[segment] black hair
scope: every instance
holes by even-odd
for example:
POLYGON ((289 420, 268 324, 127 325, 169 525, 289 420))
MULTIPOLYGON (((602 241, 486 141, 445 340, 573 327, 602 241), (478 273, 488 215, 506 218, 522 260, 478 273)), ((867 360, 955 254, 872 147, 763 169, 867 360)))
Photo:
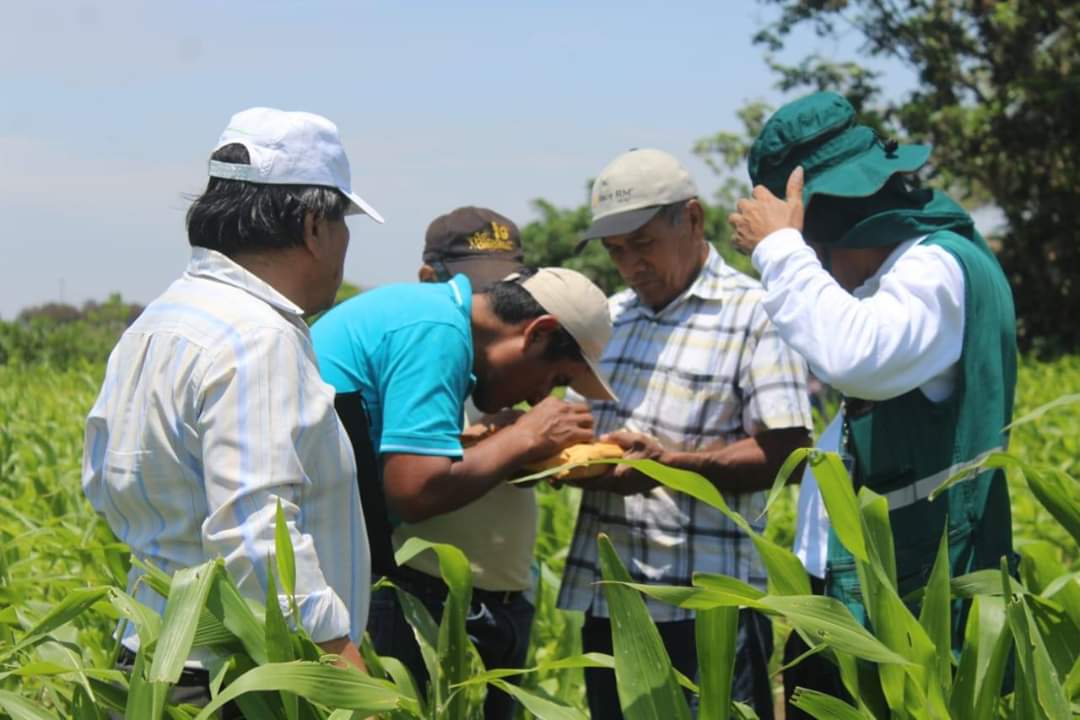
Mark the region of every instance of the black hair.
MULTIPOLYGON (((488 287, 484 292, 489 297, 493 313, 501 321, 508 324, 514 324, 536 318, 549 313, 520 283, 535 273, 535 269, 525 268, 518 272, 518 277, 512 280, 502 280, 488 287)), ((558 329, 551 333, 544 355, 545 359, 551 361, 568 360, 582 362, 583 357, 577 343, 561 324, 558 329)))
MULTIPOLYGON (((347 197, 334 187, 253 183, 245 181, 211 177, 204 193, 194 199, 185 217, 190 245, 219 251, 228 256, 244 252, 284 248, 303 244, 304 218, 308 212, 314 212, 317 218, 335 221, 343 219, 350 203, 347 197)), ((250 164, 250 154, 242 144, 231 143, 212 153, 211 159, 220 162, 245 165, 250 164)))

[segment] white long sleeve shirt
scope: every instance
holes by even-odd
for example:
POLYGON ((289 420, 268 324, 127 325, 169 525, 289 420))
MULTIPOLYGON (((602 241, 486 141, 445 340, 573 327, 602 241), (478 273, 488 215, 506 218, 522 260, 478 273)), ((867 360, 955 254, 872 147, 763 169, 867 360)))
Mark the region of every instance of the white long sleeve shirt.
MULTIPOLYGON (((334 390, 321 380, 301 309, 261 280, 219 253, 196 247, 186 273, 148 307, 123 336, 110 357, 102 390, 87 420, 82 486, 91 503, 134 554, 169 572, 220 556, 245 595, 265 601, 268 567, 274 570, 276 509, 279 499, 289 527, 296 558, 296 592, 301 624, 317 643, 345 636, 360 640, 366 624, 370 582, 368 548, 351 446, 334 410, 334 390)), ((166 601, 141 583, 134 589, 141 571, 133 567, 127 585, 140 601, 162 614, 166 601)), ((123 642, 134 649, 138 640, 130 627, 123 642)))
MULTIPOLYGON (((963 342, 965 285, 962 268, 953 256, 939 246, 918 244, 922 237, 901 243, 864 284, 848 294, 828 273, 797 230, 791 228, 772 233, 755 248, 752 259, 767 293, 763 305, 783 339, 805 358, 813 374, 847 396, 879 401, 893 398, 917 388, 935 403, 948 398, 955 386, 963 342)), ((824 576, 829 524, 813 475, 807 469, 800 492, 795 550, 811 573, 820 578, 824 576)), ((836 417, 821 436, 819 448, 837 451, 843 417, 836 417)))

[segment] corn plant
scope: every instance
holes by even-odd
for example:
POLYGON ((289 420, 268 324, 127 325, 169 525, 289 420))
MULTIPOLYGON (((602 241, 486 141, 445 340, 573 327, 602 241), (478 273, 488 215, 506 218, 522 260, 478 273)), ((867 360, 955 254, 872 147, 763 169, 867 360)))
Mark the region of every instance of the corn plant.
MULTIPOLYGON (((676 675, 640 599, 626 593, 636 591, 697 612, 701 691, 701 718, 747 717, 750 710, 730 702, 731 667, 737 608, 745 607, 785 619, 814 651, 832 658, 852 702, 800 688, 792 703, 817 718, 952 718, 973 720, 998 716, 1022 718, 1068 718, 1080 711, 1080 601, 1077 573, 1068 573, 1047 542, 1020 544, 1022 581, 1010 576, 1005 558, 1000 570, 984 570, 956 578, 949 578, 947 533, 942 537, 928 584, 914 598, 899 596, 886 499, 864 487, 856 494, 838 455, 805 449, 794 452, 781 471, 772 494, 774 498, 790 472, 804 460, 812 466, 836 535, 855 558, 870 625, 865 629, 839 601, 809 594, 809 577, 794 554, 754 531, 746 520, 728 508, 717 488, 701 476, 646 460, 624 461, 672 490, 689 494, 717 508, 750 535, 770 575, 768 595, 725 575, 695 574, 692 587, 633 584, 608 539, 600 537, 600 560, 612 613, 615 664, 621 707, 628 718, 689 717, 676 675), (950 629, 954 598, 972 602, 958 659, 953 654, 950 629), (1006 688, 1010 654, 1015 658, 1015 690, 1006 688), (908 605, 915 601, 922 605, 917 617, 908 605)), ((993 467, 1011 467, 1022 473, 1034 496, 1076 542, 1080 542, 1080 489, 1074 479, 1060 468, 1027 462, 1010 453, 991 453, 959 471, 932 495, 993 467)), ((1028 424, 1050 411, 1080 402, 1080 395, 1065 396, 1018 419, 1012 427, 1028 424)))

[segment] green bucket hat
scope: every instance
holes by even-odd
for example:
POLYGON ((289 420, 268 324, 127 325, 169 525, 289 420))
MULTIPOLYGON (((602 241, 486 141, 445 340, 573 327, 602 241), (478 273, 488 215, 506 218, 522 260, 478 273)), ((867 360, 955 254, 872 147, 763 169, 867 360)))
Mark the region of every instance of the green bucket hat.
POLYGON ((805 174, 803 200, 808 205, 814 194, 858 198, 869 196, 881 189, 893 174, 916 171, 927 162, 931 149, 930 145, 899 145, 894 141, 884 141, 869 127, 856 124, 854 107, 843 97, 835 93, 822 91, 811 94, 784 105, 772 115, 753 144, 749 155, 748 168, 753 185, 763 185, 778 197, 784 198, 788 178, 796 167, 802 166, 805 174))

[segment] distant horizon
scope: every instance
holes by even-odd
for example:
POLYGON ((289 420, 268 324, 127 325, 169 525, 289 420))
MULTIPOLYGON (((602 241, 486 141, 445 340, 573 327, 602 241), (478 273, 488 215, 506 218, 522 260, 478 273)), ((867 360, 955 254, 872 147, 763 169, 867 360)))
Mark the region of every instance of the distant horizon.
MULTIPOLYGON (((247 106, 266 105, 321 113, 338 124, 350 158, 354 188, 387 218, 385 226, 354 217, 345 278, 366 288, 415 278, 424 230, 432 218, 462 204, 489 205, 524 226, 536 218, 531 202, 541 198, 561 207, 576 207, 585 200, 585 185, 612 157, 631 147, 659 147, 675 154, 692 171, 705 199, 710 199, 720 180, 690 150, 696 139, 739 127, 735 112, 748 101, 783 102, 760 49, 749 41, 767 16, 765 7, 720 7, 701 1, 628 8, 560 0, 517 8, 483 1, 452 8, 436 3, 327 2, 312 8, 282 2, 175 6, 128 0, 20 5, 9 8, 0 35, 0 58, 5 59, 8 107, 0 115, 0 148, 6 171, 0 178, 0 209, 8 223, 1 243, 0 318, 12 319, 20 310, 52 301, 80 306, 118 291, 125 300, 146 305, 183 272, 189 251, 182 223, 188 199, 204 187, 206 158, 230 115, 247 106)), ((789 60, 813 51, 838 60, 858 56, 858 37, 826 42, 807 36, 792 39, 789 60)), ((907 68, 874 62, 897 94, 915 83, 907 68)))

